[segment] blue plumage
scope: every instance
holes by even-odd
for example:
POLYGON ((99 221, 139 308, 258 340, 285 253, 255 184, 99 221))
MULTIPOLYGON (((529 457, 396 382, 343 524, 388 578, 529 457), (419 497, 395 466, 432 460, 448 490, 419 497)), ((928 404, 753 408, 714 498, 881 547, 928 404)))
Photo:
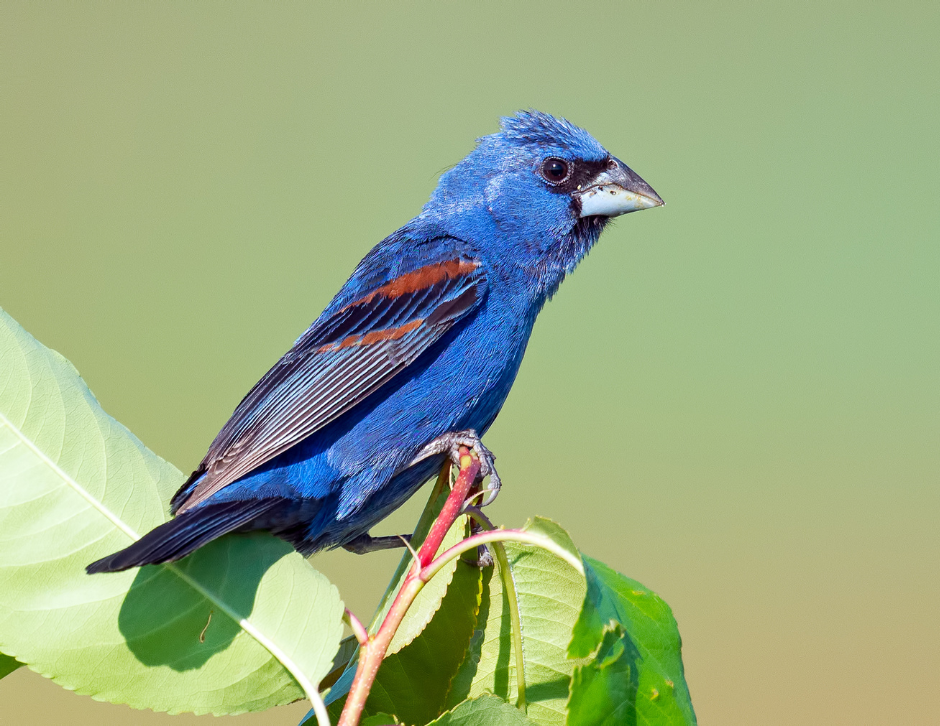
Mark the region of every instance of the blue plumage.
POLYGON ((663 204, 653 189, 585 132, 564 120, 530 110, 502 120, 502 131, 479 140, 476 149, 443 176, 421 214, 372 249, 323 313, 242 401, 198 468, 171 501, 175 517, 124 550, 88 566, 89 572, 115 571, 179 558, 226 532, 267 529, 289 541, 303 554, 350 543, 404 502, 442 465, 446 452, 415 461, 425 447, 450 433, 469 431, 482 435, 494 421, 514 381, 538 312, 564 278, 588 252, 611 216, 663 204))

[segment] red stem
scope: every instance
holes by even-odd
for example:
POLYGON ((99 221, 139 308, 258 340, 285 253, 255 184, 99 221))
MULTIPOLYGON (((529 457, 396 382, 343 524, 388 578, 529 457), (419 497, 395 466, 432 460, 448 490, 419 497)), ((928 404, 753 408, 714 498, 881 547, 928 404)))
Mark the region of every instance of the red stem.
POLYGON ((414 599, 424 584, 420 576, 421 570, 431 563, 445 536, 459 515, 480 469, 480 462, 466 447, 460 447, 460 472, 443 507, 418 552, 419 567, 412 566, 379 629, 362 647, 356 674, 337 726, 358 726, 367 698, 390 643, 414 599))
POLYGON ((461 447, 461 465, 460 472, 452 490, 418 552, 418 558, 421 568, 426 567, 434 558, 445 536, 462 510, 464 502, 474 482, 476 474, 480 467, 480 463, 471 456, 467 450, 461 447), (468 475, 472 467, 472 473, 468 475))

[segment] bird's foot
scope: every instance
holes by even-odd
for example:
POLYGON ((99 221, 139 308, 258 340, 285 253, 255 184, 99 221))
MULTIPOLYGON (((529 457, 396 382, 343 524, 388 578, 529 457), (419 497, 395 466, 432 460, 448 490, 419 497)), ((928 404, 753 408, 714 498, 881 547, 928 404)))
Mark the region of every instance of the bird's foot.
MULTIPOLYGON (((477 549, 477 556, 475 560, 464 560, 469 564, 477 567, 481 569, 494 565, 494 558, 488 546, 486 545, 480 545, 477 549)), ((483 527, 476 520, 471 520, 471 536, 480 533, 484 531, 483 527)))
POLYGON ((492 503, 496 498, 501 487, 501 482, 495 467, 495 455, 485 447, 474 429, 447 433, 433 440, 423 448, 409 464, 410 466, 430 457, 444 453, 448 454, 452 462, 459 467, 460 463, 460 447, 466 447, 475 453, 481 464, 478 476, 479 482, 489 475, 490 479, 489 487, 482 491, 486 495, 479 506, 484 507, 492 503))
POLYGON ((477 558, 473 560, 466 560, 467 564, 477 567, 481 569, 494 565, 494 559, 487 546, 485 545, 481 545, 478 547, 477 558))
POLYGON ((358 554, 366 554, 375 551, 405 547, 410 543, 410 535, 400 535, 373 537, 367 533, 364 533, 342 545, 343 549, 358 554))

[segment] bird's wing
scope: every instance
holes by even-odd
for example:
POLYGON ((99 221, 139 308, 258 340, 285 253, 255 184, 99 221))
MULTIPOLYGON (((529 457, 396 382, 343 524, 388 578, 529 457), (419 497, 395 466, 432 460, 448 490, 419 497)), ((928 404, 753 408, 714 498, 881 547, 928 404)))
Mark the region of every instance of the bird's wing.
POLYGON ((425 266, 398 277, 346 305, 315 323, 248 393, 213 442, 203 461, 171 503, 175 512, 189 509, 341 416, 411 364, 459 320, 475 308, 483 295, 486 279, 478 261, 457 257, 425 266), (195 488, 189 486, 205 473, 195 488))

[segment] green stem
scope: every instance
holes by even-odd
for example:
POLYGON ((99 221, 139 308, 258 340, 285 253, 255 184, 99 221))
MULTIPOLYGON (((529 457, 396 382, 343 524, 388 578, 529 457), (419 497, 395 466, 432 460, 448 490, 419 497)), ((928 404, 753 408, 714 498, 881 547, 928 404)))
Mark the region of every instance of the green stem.
POLYGON ((315 689, 310 693, 308 693, 308 697, 312 704, 317 721, 318 726, 331 726, 328 712, 324 703, 317 690, 315 689))
MULTIPOLYGON (((516 665, 517 696, 516 705, 524 714, 527 710, 526 695, 525 664, 520 610, 518 602, 518 597, 513 574, 503 542, 491 542, 494 551, 509 609, 511 622, 511 634, 516 665)), ((467 506, 464 511, 483 527, 486 531, 495 531, 495 527, 489 519, 477 507, 467 506)))
POLYGON ((584 567, 582 561, 566 549, 560 546, 547 537, 524 530, 501 529, 480 533, 463 540, 450 548, 421 570, 419 577, 426 582, 439 572, 447 563, 464 553, 485 544, 510 541, 533 545, 544 549, 564 560, 580 573, 584 575, 584 567))

